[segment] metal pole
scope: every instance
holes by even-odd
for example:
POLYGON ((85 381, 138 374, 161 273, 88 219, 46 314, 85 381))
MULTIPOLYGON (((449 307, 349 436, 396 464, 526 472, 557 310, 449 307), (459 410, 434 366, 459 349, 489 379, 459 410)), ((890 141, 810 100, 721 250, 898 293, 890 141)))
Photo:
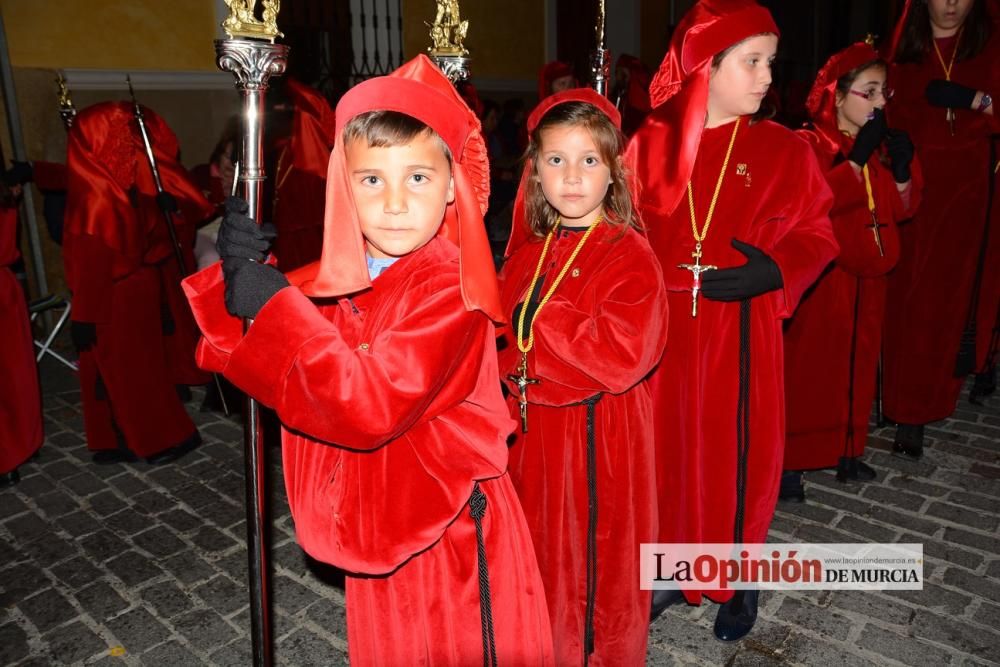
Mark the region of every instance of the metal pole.
MULTIPOLYGON (((236 79, 236 86, 243 96, 243 150, 240 179, 244 185, 244 198, 248 201, 250 217, 259 222, 262 218, 262 195, 265 176, 263 165, 263 124, 265 96, 270 76, 280 76, 286 69, 288 47, 251 39, 230 38, 216 41, 217 65, 224 71, 232 72, 236 79)), ((248 396, 245 414, 244 439, 248 564, 254 666, 259 667, 272 664, 271 632, 269 590, 269 555, 265 546, 267 509, 264 495, 267 479, 267 471, 259 407, 256 401, 248 396)))
MULTIPOLYGON (((9 54, 9 48, 2 13, 0 11, 0 78, 2 82, 5 110, 13 149, 14 159, 27 162, 27 152, 25 147, 9 54)), ((22 214, 28 234, 28 240, 32 256, 32 262, 39 296, 48 294, 48 287, 32 192, 30 187, 23 187, 22 214)))

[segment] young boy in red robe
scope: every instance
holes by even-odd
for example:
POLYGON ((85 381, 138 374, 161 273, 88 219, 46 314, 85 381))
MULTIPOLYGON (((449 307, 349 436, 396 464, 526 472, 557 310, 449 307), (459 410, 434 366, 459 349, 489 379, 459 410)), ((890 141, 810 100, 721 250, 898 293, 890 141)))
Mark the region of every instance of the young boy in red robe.
POLYGON ((200 361, 276 411, 283 424, 283 470, 298 541, 311 556, 345 570, 349 650, 352 665, 552 664, 551 636, 543 591, 525 520, 507 471, 507 437, 514 426, 498 387, 494 324, 502 316, 491 256, 482 220, 488 195, 488 166, 478 121, 440 71, 423 55, 388 76, 371 79, 348 91, 337 106, 338 132, 328 174, 324 246, 321 261, 291 276, 293 287, 279 271, 263 262, 269 244, 264 233, 232 206, 220 234, 221 263, 193 276, 185 285, 205 337, 199 347, 200 361), (255 318, 245 337, 235 315, 255 318))
MULTIPOLYGON (((676 29, 669 52, 650 89, 654 110, 630 142, 629 157, 641 186, 640 209, 653 248, 661 262, 671 310, 667 353, 651 379, 654 406, 659 502, 660 543, 764 543, 778 494, 785 431, 784 414, 782 320, 790 317, 803 293, 838 252, 827 213, 833 200, 809 144, 787 129, 757 116, 770 84, 778 31, 768 11, 749 0, 700 0, 676 29)), ((721 603, 714 630, 718 639, 737 640, 751 630, 756 617, 757 591, 706 591, 708 598, 721 603)), ((673 590, 654 593, 654 614, 678 597, 673 590)), ((684 591, 690 603, 700 603, 702 592, 684 591)))
POLYGON ((989 337, 994 321, 979 322, 973 317, 978 297, 996 299, 998 289, 983 282, 984 270, 1000 261, 1000 256, 983 256, 983 246, 1000 234, 1000 229, 988 222, 988 198, 991 179, 990 135, 1000 130, 991 95, 1000 95, 1000 18, 986 0, 922 0, 907 3, 889 54, 896 95, 890 114, 893 124, 908 132, 916 145, 926 181, 921 207, 911 223, 900 229, 901 261, 890 275, 887 299, 884 364, 884 414, 898 425, 893 451, 911 459, 922 456, 924 425, 951 415, 966 376, 982 363, 986 344, 976 354, 977 338, 989 337))
POLYGON ((19 256, 16 242, 18 217, 16 204, 6 191, 0 198, 0 323, 0 397, 0 487, 16 484, 20 479, 18 467, 25 462, 41 447, 44 437, 38 376, 34 353, 33 339, 23 289, 9 267, 19 256))
POLYGON ((81 393, 88 446, 96 463, 114 463, 143 457, 152 464, 166 463, 185 454, 201 440, 178 395, 176 385, 206 384, 210 378, 196 367, 194 357, 197 330, 180 288, 181 273, 160 205, 176 208, 173 218, 188 268, 193 266, 192 250, 196 224, 212 213, 212 208, 179 162, 177 139, 165 122, 148 108, 144 113, 166 196, 158 198, 131 104, 107 101, 81 111, 68 134, 68 194, 63 243, 66 280, 73 297, 71 336, 79 352, 81 393))
POLYGON ((528 118, 530 144, 517 201, 508 258, 500 275, 502 306, 514 315, 499 361, 514 415, 523 409, 526 422, 511 448, 511 475, 525 511, 546 590, 557 664, 630 665, 645 662, 651 594, 639 588, 640 544, 657 539, 651 396, 644 380, 663 354, 667 325, 666 295, 658 262, 640 231, 622 162, 624 142, 618 112, 606 98, 589 89, 574 89, 547 97, 528 118))
POLYGON ((869 43, 858 43, 833 56, 820 71, 807 101, 813 127, 799 132, 812 146, 835 197, 830 219, 841 251, 836 262, 816 283, 785 328, 785 376, 787 411, 787 434, 781 495, 783 499, 804 500, 801 470, 836 467, 839 482, 875 480, 875 470, 860 460, 867 441, 868 423, 874 397, 885 306, 886 275, 900 258, 896 222, 913 217, 922 185, 914 158, 914 146, 904 131, 889 129, 883 112, 892 94, 887 79, 887 65, 869 43))

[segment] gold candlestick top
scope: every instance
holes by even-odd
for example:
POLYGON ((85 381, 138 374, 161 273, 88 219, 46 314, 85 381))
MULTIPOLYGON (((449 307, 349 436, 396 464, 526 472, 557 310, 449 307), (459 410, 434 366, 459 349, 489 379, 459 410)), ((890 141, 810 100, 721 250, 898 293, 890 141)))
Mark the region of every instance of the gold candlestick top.
POLYGON ((256 16, 256 10, 257 0, 224 0, 230 11, 229 15, 221 25, 230 38, 237 38, 266 39, 273 43, 276 37, 284 36, 277 28, 277 17, 280 7, 280 0, 262 0, 263 12, 260 21, 256 16))
POLYGON ((57 76, 56 82, 58 87, 58 101, 60 108, 73 108, 74 106, 67 85, 66 81, 61 71, 57 76))
POLYGON ((461 20, 459 0, 436 0, 437 9, 434 23, 424 23, 429 27, 432 46, 428 48, 428 52, 434 55, 466 56, 469 52, 464 46, 464 42, 468 29, 468 20, 461 20))

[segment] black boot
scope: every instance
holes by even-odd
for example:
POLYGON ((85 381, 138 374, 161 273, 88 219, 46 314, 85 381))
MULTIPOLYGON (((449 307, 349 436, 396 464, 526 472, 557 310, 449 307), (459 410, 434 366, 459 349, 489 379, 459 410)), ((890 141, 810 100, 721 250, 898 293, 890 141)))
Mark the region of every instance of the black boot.
POLYGON ((652 591, 652 597, 650 621, 651 623, 657 619, 668 607, 681 602, 685 599, 681 590, 676 589, 670 590, 656 590, 652 591))
POLYGON ((14 469, 6 473, 0 473, 0 488, 10 487, 16 485, 20 480, 20 476, 17 468, 14 469))
POLYGON ((805 496, 802 471, 784 471, 782 474, 779 492, 779 500, 795 502, 805 502, 805 496))
POLYGON ((729 642, 736 641, 747 635, 753 628, 757 618, 758 600, 759 591, 755 589, 736 591, 732 599, 720 606, 714 626, 714 633, 717 639, 729 642))
POLYGON ((904 424, 900 423, 897 427, 897 431, 893 445, 893 451, 894 455, 914 461, 919 460, 923 454, 924 426, 918 425, 904 424))
POLYGON ((982 405, 982 399, 991 395, 995 392, 997 387, 996 368, 994 367, 985 372, 975 374, 974 379, 974 384, 970 390, 969 399, 970 403, 976 405, 982 405))
POLYGON ((841 457, 838 463, 836 477, 839 482, 846 483, 850 481, 859 482, 868 482, 877 479, 877 474, 875 470, 863 462, 857 457, 841 457))
POLYGON ((162 451, 146 458, 146 462, 152 465, 162 465, 176 461, 198 447, 202 441, 199 433, 197 430, 181 443, 175 446, 162 451))

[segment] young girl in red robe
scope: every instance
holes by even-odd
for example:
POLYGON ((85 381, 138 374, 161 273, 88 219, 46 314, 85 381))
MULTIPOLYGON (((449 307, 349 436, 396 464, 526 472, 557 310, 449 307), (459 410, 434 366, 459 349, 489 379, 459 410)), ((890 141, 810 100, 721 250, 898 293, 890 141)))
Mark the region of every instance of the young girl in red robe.
POLYGON ((524 420, 511 449, 511 475, 525 511, 546 590, 557 664, 633 665, 645 662, 650 594, 639 587, 639 544, 656 540, 656 518, 651 399, 645 378, 663 354, 667 324, 666 297, 658 264, 639 228, 621 159, 624 144, 618 112, 607 99, 588 89, 573 89, 546 98, 529 117, 530 146, 518 196, 508 258, 500 275, 502 307, 513 317, 500 358, 500 373, 510 391, 513 412, 524 420))
MULTIPOLYGON (((803 293, 838 252, 827 213, 833 200, 809 144, 787 129, 757 116, 770 84, 778 31, 768 11, 749 0, 701 0, 684 16, 650 91, 655 108, 630 142, 629 157, 641 185, 640 208, 652 247, 661 262, 671 309, 668 350, 651 381, 653 387, 659 503, 660 543, 764 543, 777 498, 784 445, 784 410, 782 320, 790 317, 803 293)), ((738 640, 751 629, 756 617, 757 591, 734 592, 706 591, 707 597, 722 604, 714 626, 717 638, 738 640)), ((657 591, 655 613, 672 601, 668 591, 657 591)), ((690 603, 700 603, 701 591, 684 591, 690 603)))
POLYGON ((923 452, 923 425, 950 416, 966 377, 983 363, 995 318, 976 311, 981 302, 994 312, 999 295, 996 274, 987 270, 1000 262, 1000 256, 986 255, 983 248, 1000 235, 1000 229, 988 221, 988 201, 993 168, 990 162, 990 136, 1000 130, 992 98, 1000 93, 1000 9, 986 0, 920 0, 907 3, 889 53, 896 96, 890 114, 893 124, 908 132, 916 145, 926 181, 921 207, 911 223, 900 229, 901 254, 899 264, 890 275, 886 306, 884 397, 884 414, 898 424, 893 450, 904 457, 919 458, 923 452), (982 279, 994 275, 992 284, 982 279))
POLYGON ((887 65, 870 44, 858 43, 832 57, 819 73, 807 102, 813 126, 799 133, 811 143, 835 198, 830 218, 841 250, 837 260, 808 294, 785 329, 785 375, 787 410, 787 438, 784 459, 783 498, 802 500, 801 470, 837 467, 838 481, 873 481, 876 472, 860 460, 867 440, 868 422, 874 396, 885 305, 886 275, 900 258, 896 222, 910 218, 917 207, 921 184, 914 160, 914 146, 904 131, 887 128, 884 111, 892 90, 887 82, 887 65))
POLYGON ((513 426, 498 386, 494 323, 501 318, 496 279, 482 218, 488 196, 489 171, 479 123, 441 72, 423 55, 388 76, 368 80, 347 92, 337 106, 337 139, 328 172, 323 258, 287 278, 264 261, 269 239, 231 201, 219 238, 222 262, 190 278, 185 285, 204 335, 198 359, 277 412, 283 424, 283 471, 298 541, 311 556, 345 570, 349 649, 351 665, 553 664, 550 630, 542 586, 525 520, 509 477, 506 439, 513 426), (245 337, 238 316, 255 318, 245 337))

